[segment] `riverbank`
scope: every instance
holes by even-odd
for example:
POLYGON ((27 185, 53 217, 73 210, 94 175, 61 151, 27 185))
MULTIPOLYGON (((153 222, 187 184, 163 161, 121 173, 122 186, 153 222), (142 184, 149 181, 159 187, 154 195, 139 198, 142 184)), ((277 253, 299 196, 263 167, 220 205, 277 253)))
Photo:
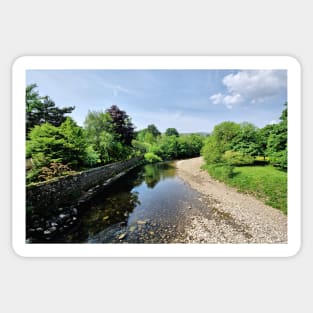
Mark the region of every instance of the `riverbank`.
POLYGON ((205 171, 201 169, 204 160, 200 157, 191 159, 177 161, 176 165, 179 176, 194 189, 203 194, 203 201, 207 202, 208 207, 212 212, 212 219, 207 219, 203 216, 193 216, 190 226, 186 229, 194 240, 190 242, 199 241, 199 238, 206 242, 235 243, 287 243, 287 216, 280 211, 263 203, 252 196, 239 193, 235 189, 215 180, 205 171))

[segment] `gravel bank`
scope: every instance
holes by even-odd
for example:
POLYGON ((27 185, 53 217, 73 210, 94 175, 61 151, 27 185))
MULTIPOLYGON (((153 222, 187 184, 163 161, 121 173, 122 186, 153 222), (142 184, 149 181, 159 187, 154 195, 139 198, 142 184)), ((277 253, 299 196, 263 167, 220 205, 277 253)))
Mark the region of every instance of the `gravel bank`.
POLYGON ((190 223, 186 228, 188 242, 223 243, 287 243, 287 216, 277 209, 268 206, 251 196, 239 193, 235 189, 217 181, 210 177, 208 173, 200 168, 204 160, 200 157, 199 158, 177 161, 176 164, 179 176, 194 189, 203 194, 202 201, 206 202, 211 213, 209 220, 206 216, 196 214, 191 216, 190 223))

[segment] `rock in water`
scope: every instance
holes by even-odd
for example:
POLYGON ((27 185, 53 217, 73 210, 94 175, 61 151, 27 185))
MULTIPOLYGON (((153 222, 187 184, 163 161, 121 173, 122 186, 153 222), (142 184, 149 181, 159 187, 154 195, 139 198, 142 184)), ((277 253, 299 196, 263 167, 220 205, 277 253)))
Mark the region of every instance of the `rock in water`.
POLYGON ((126 233, 121 233, 123 234, 119 235, 118 239, 121 240, 125 238, 126 237, 126 233))
POLYGON ((146 221, 140 220, 138 220, 137 223, 138 225, 142 225, 146 224, 146 221))

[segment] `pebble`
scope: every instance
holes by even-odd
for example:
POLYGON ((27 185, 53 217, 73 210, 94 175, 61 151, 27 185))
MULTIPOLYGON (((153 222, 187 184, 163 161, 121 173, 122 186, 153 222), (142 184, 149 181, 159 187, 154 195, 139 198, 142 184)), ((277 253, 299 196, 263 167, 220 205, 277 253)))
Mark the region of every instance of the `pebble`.
POLYGON ((125 238, 127 234, 125 233, 121 233, 123 234, 119 235, 118 239, 121 240, 125 238))
POLYGON ((137 228, 135 227, 137 226, 133 225, 131 227, 130 225, 129 231, 132 232, 137 228))
POLYGON ((146 221, 140 220, 138 220, 137 223, 138 225, 142 225, 146 224, 146 221))

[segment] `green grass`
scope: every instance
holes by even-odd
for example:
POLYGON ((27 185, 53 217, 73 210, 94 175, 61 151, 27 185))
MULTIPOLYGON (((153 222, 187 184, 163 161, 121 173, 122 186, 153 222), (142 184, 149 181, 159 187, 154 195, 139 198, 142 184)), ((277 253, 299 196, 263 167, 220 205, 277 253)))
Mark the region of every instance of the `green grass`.
POLYGON ((210 175, 218 180, 222 181, 231 186, 237 188, 239 192, 248 193, 253 195, 267 204, 280 210, 287 214, 287 173, 279 170, 271 166, 250 166, 236 167, 232 168, 226 165, 205 165, 204 168, 208 171, 210 175))

